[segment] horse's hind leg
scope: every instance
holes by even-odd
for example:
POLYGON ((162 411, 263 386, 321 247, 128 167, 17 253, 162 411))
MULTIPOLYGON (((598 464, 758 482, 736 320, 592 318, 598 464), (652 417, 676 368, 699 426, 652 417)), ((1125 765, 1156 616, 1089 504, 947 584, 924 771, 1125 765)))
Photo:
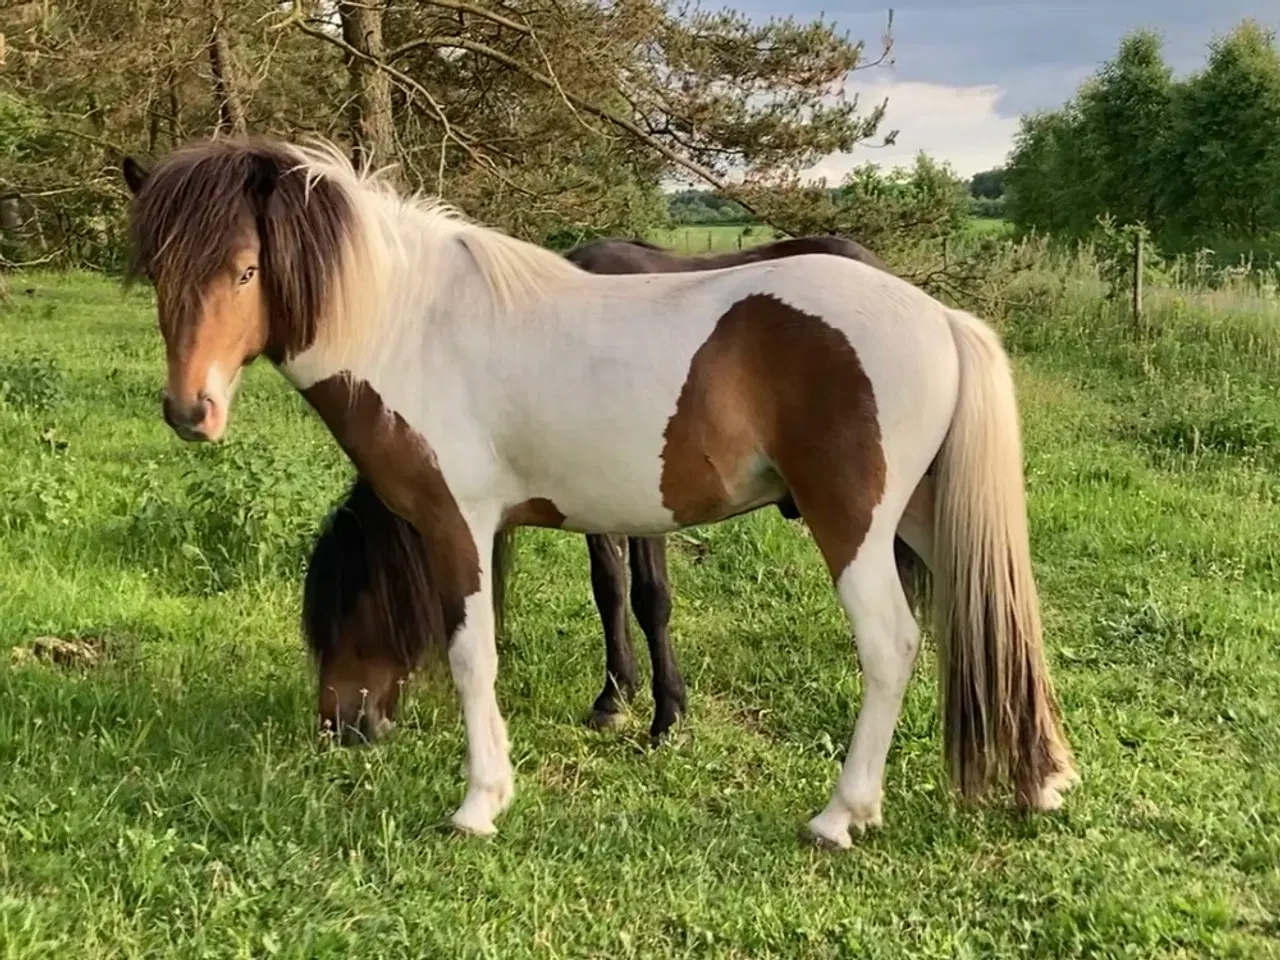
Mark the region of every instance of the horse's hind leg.
POLYGON ((671 600, 664 537, 630 538, 630 560, 632 577, 631 596, 632 608, 648 642, 651 660, 654 713, 650 735, 655 746, 686 710, 686 698, 684 680, 675 657, 669 631, 671 600))
POLYGON ((602 621, 605 645, 606 667, 603 690, 595 700, 588 721, 588 725, 602 729, 616 723, 626 702, 633 697, 637 682, 637 672, 627 616, 626 599, 626 538, 601 535, 587 535, 587 540, 593 596, 602 621))
POLYGON ((893 515, 881 509, 854 559, 835 577, 839 598, 853 626, 863 678, 863 698, 854 733, 837 783, 827 807, 807 824, 810 833, 820 841, 845 849, 851 845, 850 827, 860 829, 880 825, 883 778, 889 748, 918 649, 919 634, 894 563, 894 525, 883 518, 893 515))

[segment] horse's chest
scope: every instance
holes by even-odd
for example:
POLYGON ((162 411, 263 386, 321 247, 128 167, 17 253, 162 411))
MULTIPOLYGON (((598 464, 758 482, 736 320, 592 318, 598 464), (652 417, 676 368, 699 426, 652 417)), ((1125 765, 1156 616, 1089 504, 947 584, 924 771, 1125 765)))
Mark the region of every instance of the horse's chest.
POLYGON ((438 465, 436 457, 424 438, 410 427, 402 417, 385 406, 380 396, 368 383, 337 376, 321 381, 302 391, 357 468, 391 510, 409 520, 425 536, 429 537, 458 583, 453 585, 465 595, 473 590, 477 567, 475 543, 457 502, 438 465))

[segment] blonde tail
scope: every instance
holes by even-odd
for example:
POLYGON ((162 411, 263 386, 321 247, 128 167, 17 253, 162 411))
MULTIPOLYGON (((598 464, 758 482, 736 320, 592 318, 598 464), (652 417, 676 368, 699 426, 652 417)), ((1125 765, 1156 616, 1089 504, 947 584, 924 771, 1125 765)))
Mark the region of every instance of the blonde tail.
POLYGON ((1009 363, 996 333, 963 311, 950 311, 949 317, 960 365, 958 398, 950 429, 935 463, 933 617, 939 652, 939 674, 947 770, 965 797, 981 795, 997 775, 1010 778, 1020 803, 1048 810, 1061 804, 1060 792, 1078 779, 1059 719, 1059 709, 1045 663, 1036 587, 1031 567, 1018 410, 1009 363))

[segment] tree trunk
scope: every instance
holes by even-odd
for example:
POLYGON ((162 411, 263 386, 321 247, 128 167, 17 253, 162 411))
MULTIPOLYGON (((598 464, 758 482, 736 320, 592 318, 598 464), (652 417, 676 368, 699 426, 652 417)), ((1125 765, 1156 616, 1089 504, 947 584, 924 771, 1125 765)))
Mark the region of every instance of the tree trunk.
POLYGON ((225 23, 225 13, 222 0, 210 0, 209 9, 211 24, 208 46, 214 97, 218 112, 217 133, 229 132, 235 135, 243 135, 247 129, 245 111, 236 84, 225 23))
POLYGON ((364 56, 347 55, 346 60, 351 90, 350 131, 354 145, 354 161, 358 167, 366 162, 373 168, 393 162, 395 155, 395 145, 390 82, 389 77, 366 59, 381 61, 385 54, 382 32, 382 5, 374 0, 343 1, 338 4, 344 41, 364 56))

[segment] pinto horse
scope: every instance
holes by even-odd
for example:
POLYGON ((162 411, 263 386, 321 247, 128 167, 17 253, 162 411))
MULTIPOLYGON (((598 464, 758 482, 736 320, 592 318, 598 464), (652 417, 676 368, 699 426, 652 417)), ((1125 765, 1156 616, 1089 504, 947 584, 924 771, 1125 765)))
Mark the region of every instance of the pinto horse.
MULTIPOLYGON (((303 590, 302 632, 317 663, 322 716, 336 717, 343 742, 370 742, 392 725, 400 692, 396 679, 407 670, 416 669, 438 639, 439 618, 430 616, 438 600, 426 571, 425 543, 409 523, 382 504, 365 478, 358 477, 322 528, 313 548, 303 590)), ((603 689, 591 708, 588 724, 601 729, 615 724, 637 689, 636 668, 626 609, 628 558, 631 576, 630 605, 647 640, 652 670, 653 716, 649 735, 656 746, 686 708, 685 684, 669 635, 671 598, 664 537, 630 537, 595 534, 586 535, 592 592, 603 627, 606 669, 603 689)), ((681 257, 645 241, 610 238, 594 240, 566 252, 565 257, 590 272, 616 274, 706 270, 809 253, 831 253, 889 269, 880 259, 860 243, 832 236, 814 236, 770 242, 750 249, 707 256, 681 257)), ((898 538, 894 550, 909 595, 920 572, 917 559, 898 538)), ((777 505, 785 517, 799 518, 788 496, 777 505)), ((506 543, 501 541, 494 562, 500 562, 506 543)))
POLYGON ((132 192, 130 278, 145 272, 154 284, 167 365, 163 418, 186 441, 216 441, 223 435, 240 370, 264 355, 308 401, 379 497, 425 538, 466 733, 466 790, 450 821, 463 833, 490 834, 515 793, 506 726, 496 698, 497 659, 490 545, 501 531, 526 524, 580 532, 652 536, 720 521, 791 497, 816 542, 855 634, 865 692, 847 755, 827 805, 806 826, 818 842, 849 848, 853 831, 881 824, 884 766, 919 643, 919 630, 895 571, 893 541, 898 532, 930 569, 946 766, 963 795, 974 798, 1007 777, 1021 806, 1054 810, 1077 777, 1046 663, 1028 534, 1018 406, 1007 357, 995 332, 967 312, 947 307, 910 283, 858 261, 816 253, 703 272, 593 275, 553 252, 472 222, 437 199, 403 198, 375 175, 357 172, 336 148, 230 138, 186 145, 147 172, 129 159, 123 172, 132 192))

